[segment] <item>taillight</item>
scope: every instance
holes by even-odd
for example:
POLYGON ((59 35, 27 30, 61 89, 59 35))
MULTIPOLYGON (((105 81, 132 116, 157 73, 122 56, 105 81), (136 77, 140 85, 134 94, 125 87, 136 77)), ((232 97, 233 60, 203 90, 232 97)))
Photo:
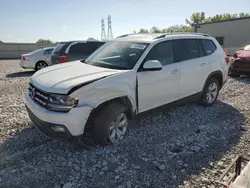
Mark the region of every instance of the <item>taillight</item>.
POLYGON ((230 62, 230 57, 225 57, 225 60, 228 65, 230 62))
POLYGON ((21 56, 21 60, 26 60, 25 57, 26 56, 21 56))
POLYGON ((67 61, 68 59, 68 57, 66 56, 60 56, 60 63, 63 63, 67 61))

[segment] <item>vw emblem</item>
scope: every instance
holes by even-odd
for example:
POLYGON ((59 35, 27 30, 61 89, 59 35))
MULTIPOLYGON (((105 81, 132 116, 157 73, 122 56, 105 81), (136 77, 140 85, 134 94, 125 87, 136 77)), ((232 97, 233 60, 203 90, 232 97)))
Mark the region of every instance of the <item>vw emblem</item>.
POLYGON ((31 98, 33 99, 34 98, 36 93, 35 92, 35 88, 32 88, 31 93, 31 98))

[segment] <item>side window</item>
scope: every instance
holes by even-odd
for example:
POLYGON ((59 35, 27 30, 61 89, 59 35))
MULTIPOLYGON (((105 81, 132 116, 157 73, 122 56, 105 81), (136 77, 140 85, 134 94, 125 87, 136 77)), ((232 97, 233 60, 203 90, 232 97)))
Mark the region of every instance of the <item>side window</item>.
POLYGON ((162 65, 166 65, 169 64, 174 63, 174 45, 173 41, 165 41, 167 42, 162 42, 155 45, 150 51, 146 57, 144 61, 145 62, 149 60, 158 60, 162 65))
POLYGON ((183 61, 198 58, 199 56, 199 52, 197 43, 196 39, 178 39, 180 40, 176 40, 176 52, 179 61, 183 61))
POLYGON ((73 45, 72 45, 69 50, 69 53, 72 54, 88 54, 87 48, 88 50, 87 45, 87 43, 78 43, 73 45))
POLYGON ((93 53, 95 50, 99 48, 102 44, 97 42, 89 42, 87 43, 88 45, 88 50, 89 54, 93 53))
POLYGON ((207 39, 203 39, 202 42, 203 47, 205 51, 206 56, 207 55, 211 55, 216 49, 217 48, 212 40, 207 39))
POLYGON ((49 50, 45 50, 44 53, 44 55, 48 55, 49 54, 49 50))
POLYGON ((201 40, 197 40, 198 49, 199 53, 199 57, 203 57, 206 56, 202 45, 201 42, 201 40))
POLYGON ((48 49, 50 50, 47 50, 48 55, 50 55, 52 53, 53 49, 48 49))

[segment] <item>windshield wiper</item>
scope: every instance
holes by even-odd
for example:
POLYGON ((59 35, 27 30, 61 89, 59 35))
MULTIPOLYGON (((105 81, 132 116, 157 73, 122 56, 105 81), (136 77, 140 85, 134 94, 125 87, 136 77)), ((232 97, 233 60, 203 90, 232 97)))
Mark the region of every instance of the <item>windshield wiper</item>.
POLYGON ((81 59, 80 62, 85 63, 86 63, 85 59, 81 59))

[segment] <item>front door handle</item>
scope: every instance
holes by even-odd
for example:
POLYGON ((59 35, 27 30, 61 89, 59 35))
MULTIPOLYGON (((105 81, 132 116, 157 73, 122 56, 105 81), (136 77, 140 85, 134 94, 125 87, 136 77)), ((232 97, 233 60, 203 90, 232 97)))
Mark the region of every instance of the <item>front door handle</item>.
POLYGON ((206 65, 206 63, 201 63, 200 66, 202 67, 206 65))
POLYGON ((174 70, 170 73, 173 74, 177 74, 178 70, 174 70))

